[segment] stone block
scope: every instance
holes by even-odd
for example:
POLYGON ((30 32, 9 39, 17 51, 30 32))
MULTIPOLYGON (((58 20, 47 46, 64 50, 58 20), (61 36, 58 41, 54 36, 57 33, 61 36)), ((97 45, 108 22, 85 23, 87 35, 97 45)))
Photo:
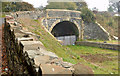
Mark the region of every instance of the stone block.
POLYGON ((22 41, 20 42, 22 47, 23 47, 23 50, 40 50, 40 48, 44 46, 43 45, 40 41, 22 41))
POLYGON ((27 53, 29 57, 30 55, 33 59, 35 56, 43 56, 43 55, 40 51, 36 50, 23 50, 23 53, 27 53))
POLYGON ((18 32, 19 33, 22 28, 21 26, 15 26, 11 24, 10 23, 10 28, 12 31, 13 29, 16 34, 18 32))
POLYGON ((15 33, 15 37, 18 38, 18 37, 21 38, 26 34, 20 33, 15 33))
POLYGON ((64 76, 68 74, 71 76, 72 76, 72 72, 69 70, 59 66, 48 64, 41 64, 40 67, 42 72, 42 76, 51 75, 52 75, 52 76, 56 74, 56 76, 61 75, 59 76, 63 76, 64 74, 64 76))
POLYGON ((62 62, 62 67, 67 68, 69 68, 73 66, 73 64, 68 62, 62 62))
POLYGON ((54 53, 49 51, 47 51, 43 49, 44 50, 40 50, 41 53, 45 55, 50 56, 50 58, 51 60, 59 57, 54 53))
POLYGON ((23 37, 21 38, 17 38, 18 43, 20 43, 20 41, 33 41, 33 38, 27 38, 23 37))
POLYGON ((63 66, 61 65, 63 61, 62 58, 56 58, 58 59, 49 60, 51 61, 47 64, 54 64, 59 66, 63 66))
POLYGON ((93 74, 94 74, 92 69, 89 67, 79 63, 77 64, 76 64, 72 67, 76 70, 73 71, 74 76, 84 75, 87 76, 93 76, 93 74))
POLYGON ((50 61, 49 59, 51 58, 48 56, 43 55, 45 56, 36 56, 34 57, 35 65, 39 66, 41 64, 45 64, 50 61))

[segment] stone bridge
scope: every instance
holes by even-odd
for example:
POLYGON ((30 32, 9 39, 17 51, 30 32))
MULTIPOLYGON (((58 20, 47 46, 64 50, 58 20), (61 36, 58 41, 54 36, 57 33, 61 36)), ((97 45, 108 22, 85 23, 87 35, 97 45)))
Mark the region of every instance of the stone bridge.
POLYGON ((109 34, 101 25, 96 22, 97 23, 83 23, 83 22, 80 15, 81 15, 81 12, 79 11, 70 10, 56 9, 48 9, 43 13, 45 13, 45 17, 43 17, 41 22, 43 26, 44 25, 48 30, 48 31, 58 39, 63 40, 61 41, 68 41, 64 43, 68 43, 72 41, 73 42, 69 44, 73 44, 76 40, 80 39, 78 40, 83 39, 93 39, 108 40, 110 39, 109 34), (76 36, 74 38, 72 37, 72 38, 70 41, 71 36, 72 36, 76 36), (65 36, 67 36, 67 39, 65 40, 65 36), (62 38, 57 38, 60 37, 62 38), (74 39, 75 38, 77 39, 74 39))
MULTIPOLYGON (((41 22, 43 26, 45 26, 48 31, 55 37, 59 40, 65 41, 62 43, 67 43, 64 45, 73 44, 74 44, 76 40, 87 39, 94 39, 105 40, 109 40, 111 39, 109 34, 101 25, 96 22, 97 23, 84 23, 81 18, 81 12, 79 11, 70 10, 60 9, 47 9, 43 11, 30 11, 22 12, 18 13, 18 18, 23 17, 28 17, 34 19, 40 19, 41 22), (73 43, 70 43, 71 42, 73 43)), ((15 16, 17 14, 14 14, 14 18, 15 16)))
POLYGON ((83 27, 81 26, 82 24, 81 25, 82 21, 80 15, 81 12, 77 11, 66 10, 62 10, 58 9, 60 10, 56 9, 57 10, 51 9, 47 9, 45 13, 47 15, 43 18, 42 22, 43 24, 49 31, 50 32, 55 36, 62 36, 71 35, 75 35, 79 38, 81 38, 81 34, 83 27))

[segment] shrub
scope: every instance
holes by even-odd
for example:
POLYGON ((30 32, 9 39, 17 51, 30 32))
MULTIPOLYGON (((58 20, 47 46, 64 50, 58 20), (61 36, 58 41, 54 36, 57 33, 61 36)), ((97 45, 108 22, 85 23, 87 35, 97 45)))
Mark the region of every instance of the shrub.
POLYGON ((92 11, 87 8, 83 8, 81 11, 81 16, 84 22, 90 23, 92 23, 90 22, 95 23, 95 17, 92 11))
POLYGON ((107 23, 109 26, 113 26, 113 21, 111 20, 107 23))

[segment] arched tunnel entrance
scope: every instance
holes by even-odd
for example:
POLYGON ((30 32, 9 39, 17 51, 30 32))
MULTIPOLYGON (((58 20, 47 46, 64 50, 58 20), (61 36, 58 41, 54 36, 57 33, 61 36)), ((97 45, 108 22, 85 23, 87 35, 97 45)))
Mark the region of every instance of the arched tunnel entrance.
POLYGON ((59 40, 60 40, 63 45, 72 45, 76 43, 74 42, 78 39, 79 35, 79 32, 78 27, 73 23, 68 21, 64 21, 62 22, 61 22, 55 25, 52 30, 51 32, 54 36, 55 37, 59 40))

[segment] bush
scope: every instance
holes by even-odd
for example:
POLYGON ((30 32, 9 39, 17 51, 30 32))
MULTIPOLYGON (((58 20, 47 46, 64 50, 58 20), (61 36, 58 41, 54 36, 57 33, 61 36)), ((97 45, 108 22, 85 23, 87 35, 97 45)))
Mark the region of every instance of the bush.
POLYGON ((109 26, 113 26, 113 21, 111 20, 107 23, 109 26))
POLYGON ((92 23, 90 22, 95 23, 95 17, 92 11, 91 11, 87 8, 83 8, 81 11, 81 17, 84 22, 90 23, 92 23))
POLYGON ((34 10, 34 9, 33 5, 30 4, 26 2, 3 2, 2 5, 2 11, 5 12, 10 12, 23 11, 30 11, 34 10))

